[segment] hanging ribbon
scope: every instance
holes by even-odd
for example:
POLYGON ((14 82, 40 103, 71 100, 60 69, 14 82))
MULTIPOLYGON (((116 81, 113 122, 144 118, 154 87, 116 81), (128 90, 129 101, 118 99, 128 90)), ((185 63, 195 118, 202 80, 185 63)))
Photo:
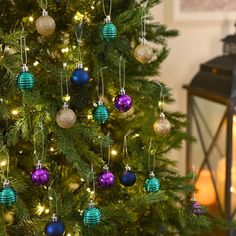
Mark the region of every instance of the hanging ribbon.
POLYGON ((133 133, 133 131, 131 130, 129 130, 124 137, 123 142, 123 157, 126 158, 124 157, 128 158, 128 156, 129 158, 128 153, 127 138, 129 135, 133 133))
POLYGON ((120 89, 123 90, 124 90, 125 86, 125 62, 122 57, 123 56, 120 56, 119 65, 119 79, 120 89), (123 79, 122 76, 122 68, 123 70, 123 79))
POLYGON ((27 60, 28 62, 27 51, 26 40, 24 34, 24 27, 22 21, 21 24, 21 28, 22 26, 20 41, 20 48, 21 58, 21 62, 23 66, 23 70, 24 68, 26 71, 27 67, 27 60))
POLYGON ((66 68, 66 65, 63 64, 63 70, 60 75, 61 83, 61 93, 62 101, 65 102, 65 106, 66 105, 66 101, 67 102, 64 97, 63 86, 63 74, 65 75, 66 85, 66 96, 70 97, 69 96, 69 91, 68 84, 68 80, 66 68))
POLYGON ((83 19, 81 19, 79 24, 78 25, 75 29, 75 35, 78 46, 78 53, 79 65, 83 66, 82 65, 82 60, 81 47, 81 43, 83 31, 82 27, 83 23, 83 19))
POLYGON ((42 122, 39 122, 39 126, 40 130, 36 131, 33 137, 34 143, 34 151, 36 156, 38 160, 39 163, 40 161, 43 162, 44 160, 44 137, 43 126, 42 122), (39 133, 41 136, 42 147, 41 158, 38 157, 37 152, 37 148, 36 146, 37 136, 39 133))
MULTIPOLYGON (((55 213, 53 213, 53 217, 57 218, 56 217, 58 212, 58 199, 57 194, 53 188, 51 187, 53 183, 53 181, 49 187, 48 186, 49 200, 54 200, 55 204, 55 213)), ((51 205, 51 209, 53 208, 51 205)))
POLYGON ((97 91, 98 99, 101 100, 102 100, 102 99, 104 96, 104 81, 103 74, 103 70, 107 68, 107 65, 106 67, 102 67, 98 72, 98 78, 97 91), (101 87, 100 85, 101 82, 101 87))
POLYGON ((92 162, 91 164, 91 170, 88 174, 86 179, 87 179, 88 186, 90 185, 90 181, 88 180, 90 180, 90 176, 92 176, 92 191, 93 195, 92 193, 92 199, 90 194, 90 200, 93 201, 95 200, 95 183, 94 170, 92 162))
POLYGON ((154 173, 155 171, 155 157, 156 159, 155 155, 153 158, 152 171, 151 168, 151 158, 152 152, 151 154, 152 150, 152 139, 150 139, 148 153, 148 169, 150 173, 154 173))
POLYGON ((109 13, 108 14, 106 13, 105 2, 104 3, 105 0, 102 1, 103 5, 103 10, 104 14, 106 17, 106 18, 111 16, 112 4, 112 0, 109 0, 109 13))

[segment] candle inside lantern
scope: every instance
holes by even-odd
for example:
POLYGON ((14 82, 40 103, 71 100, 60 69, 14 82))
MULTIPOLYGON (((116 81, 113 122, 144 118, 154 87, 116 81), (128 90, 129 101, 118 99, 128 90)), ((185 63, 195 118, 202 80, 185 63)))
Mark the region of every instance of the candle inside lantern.
POLYGON ((216 197, 214 188, 211 177, 210 171, 205 169, 201 171, 199 176, 195 184, 196 191, 196 195, 195 195, 198 202, 203 205, 207 206, 215 204, 216 200, 216 197))
MULTIPOLYGON (((226 164, 226 160, 227 159, 223 158, 218 162, 217 169, 217 187, 221 204, 224 210, 225 207, 225 185, 226 177, 225 179, 226 164)), ((236 205, 236 160, 233 160, 232 164, 231 173, 231 189, 230 187, 231 195, 231 208, 232 210, 235 209, 236 205)))

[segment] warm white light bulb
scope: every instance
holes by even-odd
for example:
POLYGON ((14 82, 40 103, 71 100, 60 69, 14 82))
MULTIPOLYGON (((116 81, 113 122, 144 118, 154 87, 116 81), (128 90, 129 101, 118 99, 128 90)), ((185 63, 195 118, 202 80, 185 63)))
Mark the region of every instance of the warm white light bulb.
POLYGON ((33 22, 34 20, 34 19, 31 15, 29 18, 29 21, 33 22))
POLYGON ((111 149, 111 154, 115 156, 116 154, 117 156, 117 151, 113 149, 112 151, 111 149))

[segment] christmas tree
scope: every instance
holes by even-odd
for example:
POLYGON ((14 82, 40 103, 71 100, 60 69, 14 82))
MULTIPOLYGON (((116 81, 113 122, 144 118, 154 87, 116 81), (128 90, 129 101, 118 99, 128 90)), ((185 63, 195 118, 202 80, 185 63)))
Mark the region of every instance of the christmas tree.
POLYGON ((184 116, 178 112, 167 112, 164 104, 173 102, 170 91, 165 85, 149 78, 159 74, 160 65, 168 55, 167 38, 176 36, 178 32, 158 23, 153 23, 153 17, 149 12, 151 8, 160 3, 159 0, 140 1, 130 0, 99 1, 89 0, 73 1, 69 0, 41 1, 27 0, 23 2, 18 0, 5 1, 1 0, 0 43, 0 102, 1 134, 0 167, 3 186, 0 192, 1 213, 0 222, 0 235, 22 236, 47 235, 95 235, 191 235, 209 229, 209 222, 197 205, 192 209, 190 198, 193 191, 191 176, 181 177, 175 169, 175 163, 168 158, 168 151, 181 147, 182 141, 190 139, 184 130, 186 122, 184 116))

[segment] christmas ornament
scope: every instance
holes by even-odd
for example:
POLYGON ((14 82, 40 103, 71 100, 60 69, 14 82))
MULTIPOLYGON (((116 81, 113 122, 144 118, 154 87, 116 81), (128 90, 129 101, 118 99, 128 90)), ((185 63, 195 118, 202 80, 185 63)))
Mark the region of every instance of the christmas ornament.
POLYGON ((157 192, 159 190, 160 186, 159 180, 156 177, 155 179, 155 175, 154 172, 151 172, 148 179, 147 178, 144 184, 145 191, 149 193, 152 192, 157 192))
POLYGON ((130 97, 129 96, 125 94, 125 90, 123 89, 121 89, 119 95, 115 98, 114 105, 117 110, 121 112, 125 112, 129 110, 130 109, 132 105, 132 101, 130 97))
POLYGON ((163 112, 160 114, 160 118, 154 123, 153 128, 156 134, 163 135, 165 135, 169 133, 171 129, 171 124, 168 119, 165 118, 165 114, 163 112))
POLYGON ((104 41, 109 42, 115 40, 117 36, 117 29, 115 25, 111 22, 111 19, 109 15, 105 17, 105 19, 100 31, 101 36, 104 41))
POLYGON ((22 90, 30 90, 34 87, 36 79, 35 81, 35 79, 34 75, 28 71, 28 68, 26 64, 24 64, 22 68, 22 71, 18 74, 17 79, 17 87, 22 90))
POLYGON ((48 13, 44 8, 43 11, 42 16, 41 16, 38 18, 37 19, 35 25, 38 32, 43 36, 47 36, 51 35, 55 31, 56 25, 54 19, 48 15, 48 13))
POLYGON ((105 188, 113 186, 115 181, 115 178, 113 174, 109 169, 107 165, 106 164, 103 168, 103 172, 98 176, 98 185, 103 188, 105 188))
POLYGON ((10 184, 8 180, 5 180, 3 184, 3 188, 0 191, 0 203, 2 206, 9 207, 15 204, 17 199, 17 194, 15 190, 13 189, 15 188, 10 187, 10 184))
POLYGON ((64 224, 58 221, 57 218, 55 214, 53 214, 52 221, 48 223, 47 224, 45 227, 45 234, 48 236, 60 236, 64 235, 65 229, 64 224))
POLYGON ((62 128, 69 128, 73 127, 76 122, 76 116, 73 110, 69 109, 67 103, 64 103, 64 104, 61 110, 57 112, 56 117, 56 121, 59 127, 60 126, 62 128))
POLYGON ((99 209, 95 207, 93 202, 92 201, 89 205, 89 207, 84 211, 83 216, 83 221, 86 226, 91 227, 92 227, 100 223, 101 219, 101 213, 99 209))
POLYGON ((191 204, 190 209, 194 214, 198 216, 203 214, 204 212, 200 203, 197 202, 196 199, 191 199, 191 204))
POLYGON ((32 183, 34 183, 36 185, 44 185, 48 183, 49 179, 49 172, 47 168, 43 167, 42 162, 40 161, 38 161, 38 163, 35 169, 32 171, 31 176, 32 183))
POLYGON ((87 71, 84 70, 82 65, 80 62, 78 65, 78 68, 73 71, 71 79, 72 84, 73 84, 77 86, 83 87, 84 85, 88 83, 89 79, 89 75, 87 71))
POLYGON ((94 107, 93 112, 92 110, 93 119, 99 124, 104 124, 109 118, 109 112, 108 108, 104 105, 102 100, 99 100, 98 103, 98 105, 94 107))
POLYGON ((125 169, 125 170, 120 178, 121 184, 128 187, 129 186, 135 185, 134 184, 136 181, 136 177, 134 172, 132 171, 131 170, 129 166, 127 165, 125 169))
POLYGON ((134 56, 137 61, 143 64, 146 64, 151 62, 153 58, 153 50, 149 45, 142 43, 136 47, 134 51, 134 56))

